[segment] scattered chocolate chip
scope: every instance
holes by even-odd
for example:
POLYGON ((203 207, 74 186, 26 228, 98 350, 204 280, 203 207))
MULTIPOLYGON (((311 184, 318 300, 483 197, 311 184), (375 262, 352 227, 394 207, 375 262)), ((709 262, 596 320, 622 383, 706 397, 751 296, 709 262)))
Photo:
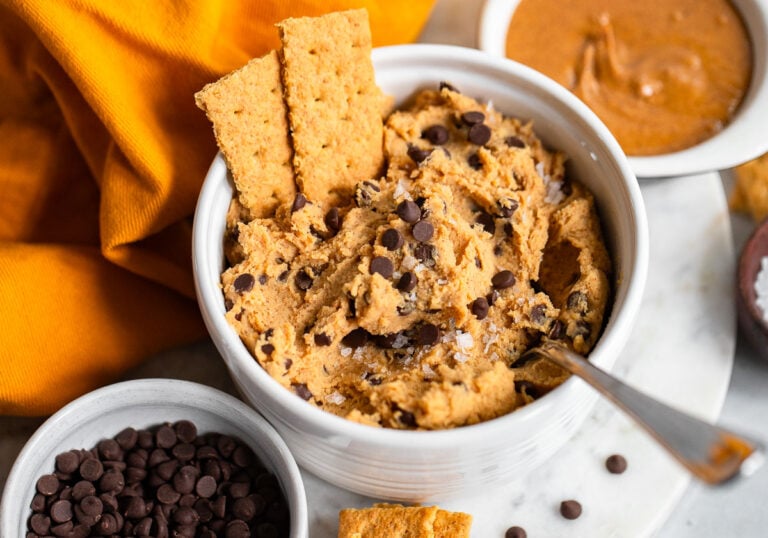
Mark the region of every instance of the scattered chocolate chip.
POLYGON ((282 282, 286 282, 287 279, 290 273, 290 271, 289 270, 285 270, 278 275, 278 281, 282 282))
POLYGON ((472 302, 470 309, 473 315, 479 320, 485 319, 487 317, 489 310, 489 305, 488 300, 484 297, 479 297, 472 302))
POLYGON ((391 278, 394 272, 394 266, 392 261, 388 258, 384 256, 377 256, 372 258, 370 263, 369 270, 370 274, 374 274, 378 273, 385 278, 391 278))
POLYGON ((605 464, 606 468, 610 473, 615 474, 621 474, 626 471, 627 467, 627 460, 621 455, 617 454, 613 454, 606 459, 605 464))
POLYGON ((364 346, 367 342, 368 338, 368 333, 365 329, 361 328, 356 328, 346 335, 341 341, 343 345, 349 347, 356 348, 364 346))
POLYGON ((292 383, 292 386, 296 394, 304 400, 308 400, 313 397, 311 392, 308 388, 306 384, 302 383, 292 383))
POLYGON ((478 123, 471 126, 468 132, 468 140, 472 143, 481 146, 486 144, 490 140, 491 136, 491 130, 486 124, 482 123, 478 123))
POLYGON ((482 170, 483 164, 477 152, 468 155, 467 162, 470 167, 475 170, 482 170))
POLYGON ((331 233, 335 235, 339 231, 341 227, 341 219, 338 208, 332 207, 324 217, 324 222, 327 228, 331 233))
POLYGON ((503 270, 495 274, 492 278, 492 285, 497 289, 505 289, 515 285, 516 279, 512 271, 507 270, 503 270))
POLYGON ((584 313, 588 310, 588 299, 585 293, 581 291, 577 290, 570 293, 566 301, 567 308, 572 311, 584 313))
POLYGON ((398 409, 399 413, 398 418, 399 422, 406 426, 411 427, 416 427, 417 423, 416 421, 415 416, 412 412, 400 409, 398 409))
POLYGON ((291 213, 296 212, 304 208, 307 203, 306 197, 301 193, 297 193, 292 204, 291 209, 291 213))
POLYGON ((412 224, 418 221, 421 217, 421 210, 415 202, 408 200, 406 200, 399 203, 396 209, 397 215, 405 222, 412 224))
POLYGON ((504 198, 496 202, 499 208, 499 212, 502 217, 508 218, 512 216, 519 206, 519 202, 517 200, 510 198, 504 198))
POLYGON ((413 290, 416 286, 418 282, 418 277, 412 272, 408 271, 403 273, 398 282, 397 287, 400 291, 409 292, 413 290))
POLYGON ((527 538, 527 534, 525 530, 521 527, 517 526, 512 526, 506 530, 505 534, 505 538, 527 538))
POLYGON ((313 284, 313 278, 307 273, 305 269, 301 269, 303 270, 298 271, 295 277, 295 284, 299 290, 305 291, 311 288, 313 284))
POLYGON ((424 243, 420 243, 415 246, 413 250, 414 256, 422 262, 428 265, 434 265, 435 247, 429 244, 424 243))
POLYGON ((316 333, 314 336, 314 341, 316 345, 321 346, 329 346, 332 342, 331 337, 324 333, 316 333))
POLYGON ((374 335, 374 342, 378 347, 386 349, 391 349, 394 345, 401 333, 392 333, 388 334, 374 335))
POLYGON ((479 111, 469 111, 465 112, 461 115, 461 119, 465 124, 470 126, 484 122, 485 116, 483 112, 479 111))
POLYGON ((523 148, 527 145, 525 143, 520 137, 514 136, 509 136, 505 138, 505 143, 508 147, 523 148))
POLYGON ((494 306, 493 305, 499 298, 500 297, 500 293, 496 290, 492 290, 487 296, 486 294, 486 298, 490 306, 494 306))
POLYGON ((381 244, 390 251, 394 251, 402 247, 404 243, 404 238, 402 234, 397 230, 393 228, 390 228, 383 232, 381 239, 381 244))
POLYGON ((499 243, 494 246, 493 252, 496 257, 501 256, 503 253, 503 243, 499 243))
POLYGON ((447 129, 442 125, 436 124, 427 128, 422 132, 421 137, 427 140, 434 145, 443 145, 448 141, 449 137, 449 133, 447 129))
POLYGON ((486 212, 481 212, 476 218, 476 223, 481 224, 485 232, 489 233, 490 235, 494 235, 496 227, 495 220, 492 215, 491 215, 486 212))
POLYGON ((507 237, 512 237, 513 233, 513 226, 511 222, 506 222, 503 227, 504 233, 507 237))
POLYGON ((560 512, 563 517, 567 519, 572 520, 577 519, 582 513, 582 508, 581 504, 577 501, 573 500, 566 500, 561 502, 560 508, 560 512))
POLYGON ((434 226, 429 222, 424 220, 420 220, 413 225, 412 229, 412 233, 415 239, 420 242, 426 242, 430 240, 434 234, 434 226))
POLYGON ((564 337, 566 333, 566 329, 565 324, 559 319, 554 321, 548 335, 549 338, 555 340, 559 340, 564 337))
POLYGON ((261 274, 258 279, 260 284, 260 285, 264 285, 267 283, 268 279, 267 275, 265 274, 261 274))
POLYGON ((275 346, 272 344, 268 344, 261 345, 261 350, 265 355, 270 356, 275 350, 275 346))
POLYGON ((414 162, 418 164, 422 162, 428 158, 432 151, 431 149, 422 149, 414 145, 409 144, 407 154, 414 162))
POLYGON ((546 315, 546 305, 542 304, 536 304, 531 310, 530 317, 533 322, 540 325, 545 322, 547 318, 546 315))
POLYGON ((441 333, 439 327, 430 323, 425 323, 420 325, 417 332, 417 344, 422 345, 433 345, 439 341, 441 333))
POLYGON ((234 290, 238 293, 242 294, 249 291, 253 288, 255 282, 255 278, 249 273, 244 273, 236 277, 233 283, 234 290))

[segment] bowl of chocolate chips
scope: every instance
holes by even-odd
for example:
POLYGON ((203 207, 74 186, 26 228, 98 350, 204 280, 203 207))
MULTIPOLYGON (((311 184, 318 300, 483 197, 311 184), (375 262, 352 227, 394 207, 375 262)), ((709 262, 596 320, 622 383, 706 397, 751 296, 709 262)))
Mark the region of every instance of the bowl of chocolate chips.
POLYGON ((647 224, 637 182, 616 140, 590 110, 566 90, 528 67, 474 50, 439 45, 409 45, 374 50, 369 59, 356 44, 346 61, 317 64, 311 77, 290 72, 321 54, 345 54, 344 43, 318 44, 305 52, 291 39, 292 23, 283 28, 283 63, 257 59, 198 94, 198 104, 207 112, 220 148, 202 188, 194 221, 193 260, 199 305, 209 331, 243 396, 275 426, 302 467, 335 485, 376 498, 423 502, 459 496, 512 480, 548 459, 576 432, 598 395, 551 364, 520 360, 526 350, 545 340, 557 340, 609 371, 630 334, 644 286, 648 253, 647 224), (261 91, 248 80, 265 81, 270 69, 279 75, 261 91))
POLYGON ((100 536, 237 536, 244 537, 261 536, 302 538, 307 536, 307 508, 303 485, 296 463, 279 435, 262 417, 241 401, 216 389, 184 381, 165 379, 151 379, 124 382, 101 388, 72 402, 48 419, 28 441, 10 471, 0 506, 0 535, 10 537, 64 536, 77 537, 100 536))

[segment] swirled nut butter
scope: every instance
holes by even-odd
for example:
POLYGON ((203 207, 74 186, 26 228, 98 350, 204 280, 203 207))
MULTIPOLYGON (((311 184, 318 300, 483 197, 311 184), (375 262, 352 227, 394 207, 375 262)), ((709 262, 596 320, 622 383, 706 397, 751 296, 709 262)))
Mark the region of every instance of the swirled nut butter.
POLYGON ((750 82, 752 56, 749 37, 737 11, 727 0, 651 0, 640 2, 629 0, 522 0, 513 15, 507 36, 506 55, 542 72, 574 92, 604 121, 628 155, 638 156, 663 154, 688 148, 709 138, 727 125, 743 98, 750 82))

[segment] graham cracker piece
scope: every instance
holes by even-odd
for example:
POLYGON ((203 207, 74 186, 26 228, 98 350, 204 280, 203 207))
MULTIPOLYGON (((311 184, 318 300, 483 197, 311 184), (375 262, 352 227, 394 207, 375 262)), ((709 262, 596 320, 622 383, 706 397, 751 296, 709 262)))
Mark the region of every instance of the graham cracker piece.
POLYGON ((262 57, 254 59, 241 68, 206 86, 195 94, 196 103, 207 115, 212 124, 217 143, 230 169, 240 202, 251 218, 272 216, 278 204, 289 203, 295 197, 296 188, 291 160, 292 154, 286 110, 280 73, 280 61, 277 53, 273 51, 262 57))
POLYGON ((369 508, 357 509, 345 509, 339 512, 339 538, 469 538, 472 516, 466 513, 445 511, 435 506, 405 506, 397 504, 379 503, 369 508))
POLYGON ((293 163, 299 188, 310 201, 328 206, 339 205, 351 198, 356 183, 379 176, 383 163, 382 150, 384 97, 376 85, 371 57, 371 38, 367 11, 360 9, 332 13, 318 17, 291 18, 278 24, 282 44, 283 82, 294 148, 293 163))

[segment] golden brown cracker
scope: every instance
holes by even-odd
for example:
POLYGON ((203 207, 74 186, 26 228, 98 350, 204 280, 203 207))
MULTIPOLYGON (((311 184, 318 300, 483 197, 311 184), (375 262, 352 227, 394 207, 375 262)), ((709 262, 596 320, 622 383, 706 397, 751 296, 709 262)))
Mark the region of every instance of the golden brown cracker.
POLYGON ((370 508, 358 509, 343 509, 339 515, 339 527, 338 538, 435 538, 433 524, 438 510, 437 506, 422 507, 387 504, 377 504, 370 508))
POLYGON ((273 51, 263 57, 252 60, 239 69, 206 86, 195 95, 197 106, 205 111, 213 126, 216 139, 231 172, 242 205, 247 209, 251 218, 272 216, 278 205, 293 200, 296 190, 291 160, 292 156, 286 108, 284 102, 278 54, 273 51))
POLYGON ((735 172, 735 183, 730 198, 730 207, 734 211, 750 214, 757 223, 768 217, 768 153, 758 158, 736 167, 735 172))
POLYGON ((376 86, 371 56, 371 38, 367 12, 362 9, 333 13, 314 18, 291 18, 278 24, 283 48, 283 82, 294 148, 293 162, 299 188, 311 201, 329 206, 338 205, 351 198, 356 183, 378 176, 383 166, 382 138, 383 134, 383 99, 380 89, 376 86))
POLYGON ((460 512, 452 512, 440 509, 437 513, 433 525, 435 538, 469 538, 472 521, 472 515, 460 512))

